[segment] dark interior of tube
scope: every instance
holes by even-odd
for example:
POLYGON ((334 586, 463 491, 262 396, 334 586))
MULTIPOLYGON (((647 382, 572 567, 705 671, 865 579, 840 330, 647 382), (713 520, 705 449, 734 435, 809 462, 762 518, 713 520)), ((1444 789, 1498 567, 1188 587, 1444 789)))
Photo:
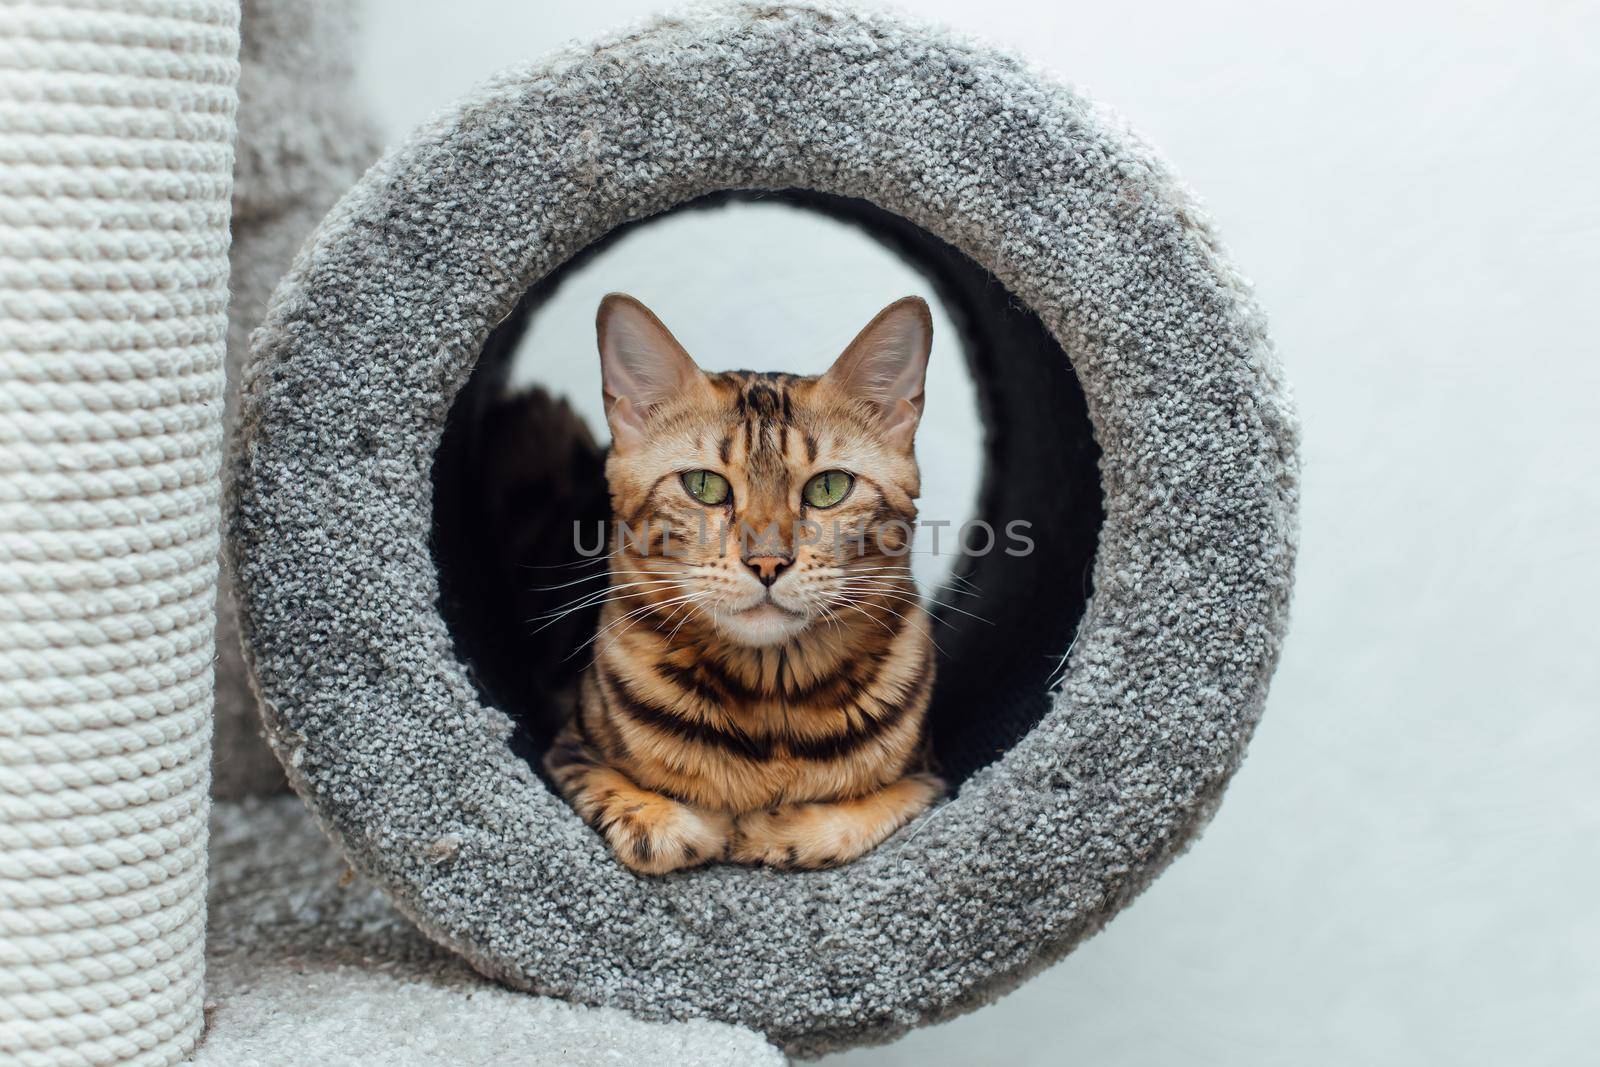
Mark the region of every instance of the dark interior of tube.
MULTIPOLYGON (((983 481, 976 515, 998 534, 994 550, 961 556, 952 569, 967 597, 947 585, 935 603, 938 675, 928 719, 932 747, 944 775, 957 783, 998 758, 1044 716, 1090 593, 1092 565, 1103 514, 1097 448, 1083 393, 1067 355, 1039 320, 987 270, 937 237, 864 201, 800 191, 722 193, 685 204, 674 211, 714 210, 736 200, 775 201, 849 222, 906 260, 920 273, 955 325, 976 385, 985 432, 983 481), (1029 540, 1007 537, 1008 526, 1029 540)), ((645 220, 620 228, 534 285, 488 338, 477 366, 453 406, 435 462, 433 553, 439 570, 442 614, 484 700, 506 712, 516 725, 511 746, 536 767, 561 712, 553 706, 552 686, 582 670, 595 625, 595 611, 568 616, 560 625, 539 630, 484 539, 490 526, 481 475, 500 442, 486 416, 505 389, 513 358, 531 318, 578 266, 645 220)), ((579 573, 586 564, 571 543, 572 519, 592 530, 609 515, 601 465, 579 462, 572 469, 565 514, 544 525, 547 543, 529 548, 556 574, 579 573)), ((936 421, 920 431, 938 433, 936 421)))

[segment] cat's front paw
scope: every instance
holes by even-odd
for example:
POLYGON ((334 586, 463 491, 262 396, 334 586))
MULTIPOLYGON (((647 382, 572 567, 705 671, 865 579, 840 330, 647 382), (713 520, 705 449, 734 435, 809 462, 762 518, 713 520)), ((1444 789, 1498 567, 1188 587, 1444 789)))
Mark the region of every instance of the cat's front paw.
POLYGON ((734 829, 731 817, 721 813, 696 809, 669 799, 636 790, 610 797, 602 805, 596 820, 597 826, 620 861, 637 872, 654 875, 664 874, 724 858, 734 829))
POLYGON ((735 825, 729 856, 736 862, 765 865, 785 869, 821 869, 837 866, 866 853, 934 801, 943 791, 943 783, 935 776, 920 774, 904 778, 875 793, 848 801, 805 803, 740 815, 735 825))

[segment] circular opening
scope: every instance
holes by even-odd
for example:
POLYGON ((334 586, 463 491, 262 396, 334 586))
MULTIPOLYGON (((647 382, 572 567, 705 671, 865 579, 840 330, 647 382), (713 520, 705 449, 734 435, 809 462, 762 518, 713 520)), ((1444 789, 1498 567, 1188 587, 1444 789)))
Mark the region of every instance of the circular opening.
POLYGON ((432 937, 516 986, 653 1015, 698 1013, 755 1027, 801 1056, 944 1016, 999 993, 1061 955, 1130 902, 1207 820, 1257 721, 1283 634, 1294 557, 1295 433, 1274 357, 1253 302, 1170 172, 1093 103, 1038 81, 1025 65, 878 17, 781 5, 665 22, 497 81, 373 170, 331 215, 276 297, 247 372, 229 529, 243 633, 267 725, 297 788, 350 855, 432 937), (854 223, 920 270, 961 336, 983 411, 985 467, 977 512, 991 522, 1029 521, 1034 551, 965 562, 990 623, 951 617, 930 722, 933 746, 953 779, 1016 746, 893 844, 836 870, 794 875, 714 864, 668 879, 636 878, 498 736, 502 718, 468 690, 472 671, 487 698, 518 717, 540 710, 540 695, 515 688, 553 641, 532 642, 486 581, 476 465, 486 459, 484 414, 508 375, 517 335, 572 268, 548 273, 617 226, 719 187, 791 182, 866 194, 907 213, 798 192, 779 199, 854 223), (1101 521, 1096 449, 1071 364, 1024 302, 1070 339, 1104 435, 1108 516, 1092 617, 1079 624, 1101 521), (1012 292, 906 218, 960 243, 1016 287, 1012 292), (429 517, 438 521, 430 559, 416 536, 429 517), (514 315, 515 281, 536 285, 514 315))
POLYGON ((958 781, 999 756, 1040 718, 1090 591, 1090 570, 1102 515, 1096 449, 1083 396, 1066 355, 1037 319, 987 271, 936 237, 863 201, 793 191, 779 194, 730 193, 704 198, 649 221, 622 227, 537 283, 489 337, 474 373, 453 407, 434 467, 434 557, 440 571, 441 610, 484 698, 509 714, 518 726, 512 745, 534 764, 565 711, 558 696, 583 666, 596 610, 549 618, 603 571, 574 544, 573 523, 592 531, 609 517, 602 467, 587 449, 550 454, 573 435, 571 412, 550 406, 507 406, 501 399, 537 383, 562 396, 603 445, 605 432, 592 330, 593 310, 603 292, 670 293, 674 301, 655 308, 704 366, 820 372, 879 306, 909 291, 930 297, 939 339, 929 373, 929 412, 916 441, 925 484, 914 569, 938 621, 939 673, 928 721, 935 754, 947 776, 958 781), (747 258, 756 238, 770 257, 771 299, 731 304, 709 269, 694 282, 695 263, 747 258), (872 277, 855 306, 840 307, 840 272, 872 277), (743 354, 726 346, 760 336, 803 340, 743 354), (537 478, 505 469, 538 441, 537 478), (846 324, 835 346, 802 343, 819 336, 817 321, 846 324), (978 532, 961 552, 954 533, 971 519, 993 532, 992 545, 978 532), (521 501, 489 488, 520 483, 521 501))

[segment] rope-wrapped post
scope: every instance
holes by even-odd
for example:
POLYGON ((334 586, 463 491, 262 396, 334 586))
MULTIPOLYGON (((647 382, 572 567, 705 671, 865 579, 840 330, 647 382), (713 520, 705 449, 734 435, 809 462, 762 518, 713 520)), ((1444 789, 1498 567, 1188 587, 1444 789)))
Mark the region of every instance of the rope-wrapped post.
POLYGON ((169 1064, 188 1054, 201 1033, 206 833, 230 199, 238 64, 238 0, 101 0, 92 4, 0 5, 0 1062, 23 1065, 169 1064))

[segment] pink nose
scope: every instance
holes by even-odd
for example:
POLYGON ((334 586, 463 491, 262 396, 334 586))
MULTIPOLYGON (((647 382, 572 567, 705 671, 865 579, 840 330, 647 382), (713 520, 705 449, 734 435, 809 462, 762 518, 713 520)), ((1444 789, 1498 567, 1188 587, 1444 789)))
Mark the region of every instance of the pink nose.
POLYGON ((791 559, 779 556, 754 556, 743 559, 745 563, 764 585, 771 586, 782 572, 792 563, 791 559))

